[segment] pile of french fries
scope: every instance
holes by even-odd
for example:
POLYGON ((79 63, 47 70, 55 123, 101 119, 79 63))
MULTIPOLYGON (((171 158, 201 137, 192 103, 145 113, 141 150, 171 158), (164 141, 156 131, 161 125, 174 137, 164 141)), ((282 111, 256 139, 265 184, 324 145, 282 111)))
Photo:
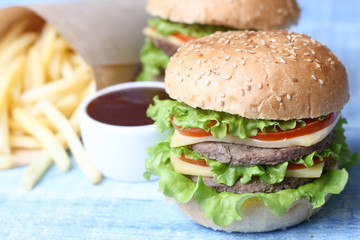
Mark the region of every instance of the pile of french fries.
POLYGON ((0 169, 6 169, 29 164, 23 175, 22 186, 24 190, 31 190, 41 178, 53 162, 63 172, 70 170, 71 162, 66 150, 70 149, 75 161, 92 183, 96 184, 101 181, 101 175, 89 159, 79 138, 80 134, 78 116, 78 108, 83 99, 95 92, 95 80, 91 69, 81 57, 57 31, 52 25, 46 24, 38 31, 28 30, 29 23, 25 20, 11 27, 9 31, 0 39, 0 169))

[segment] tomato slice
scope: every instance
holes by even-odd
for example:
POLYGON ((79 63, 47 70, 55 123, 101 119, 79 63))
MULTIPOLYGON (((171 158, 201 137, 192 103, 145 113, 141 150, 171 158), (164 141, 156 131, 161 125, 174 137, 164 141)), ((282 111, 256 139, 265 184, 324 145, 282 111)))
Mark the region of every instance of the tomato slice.
POLYGON ((274 141, 293 138, 313 133, 325 128, 330 125, 335 121, 337 117, 337 113, 335 112, 327 115, 324 120, 314 119, 307 119, 305 120, 306 124, 305 126, 297 126, 293 129, 285 130, 285 131, 278 128, 278 132, 268 132, 264 133, 259 130, 258 134, 256 136, 250 137, 248 138, 252 138, 257 140, 266 141, 274 141))
MULTIPOLYGON (((181 33, 173 33, 175 34, 171 34, 175 37, 184 42, 188 42, 188 41, 196 39, 196 38, 191 36, 187 36, 181 33)), ((156 31, 156 28, 152 27, 149 28, 154 29, 152 30, 156 31)))
MULTIPOLYGON (((210 131, 208 132, 207 133, 204 129, 198 128, 193 128, 181 129, 182 127, 175 124, 173 120, 173 117, 170 118, 170 119, 175 129, 179 131, 179 133, 185 136, 194 137, 203 137, 210 136, 212 135, 210 131)), ((216 124, 216 122, 215 120, 211 120, 211 123, 207 126, 210 127, 216 124)))
POLYGON ((187 42, 191 40, 196 39, 195 37, 187 36, 181 33, 174 33, 173 36, 181 40, 182 41, 187 42))
MULTIPOLYGON (((269 131, 263 134, 260 130, 256 136, 248 137, 250 138, 263 141, 274 141, 287 139, 305 135, 316 132, 330 125, 335 121, 337 117, 337 112, 328 114, 323 120, 315 119, 309 119, 303 120, 306 122, 306 126, 297 126, 293 129, 286 130, 282 130, 278 128, 278 132, 273 132, 269 131)), ((181 129, 182 127, 176 125, 173 121, 173 117, 171 117, 171 121, 175 129, 179 131, 179 133, 185 136, 194 137, 204 137, 211 136, 211 131, 207 132, 203 129, 199 128, 193 128, 181 129)), ((216 124, 216 120, 212 120, 208 127, 210 127, 216 124)))
POLYGON ((183 161, 188 163, 197 165, 202 166, 209 166, 206 164, 206 160, 205 159, 193 160, 195 159, 186 158, 184 154, 181 154, 183 155, 179 158, 183 161))
MULTIPOLYGON (((308 168, 305 165, 301 164, 297 164, 290 162, 288 164, 287 170, 292 170, 301 169, 308 168)), ((319 161, 321 160, 317 157, 314 157, 313 162, 314 160, 314 165, 312 166, 314 166, 330 159, 330 157, 324 158, 323 157, 323 161, 319 161)))

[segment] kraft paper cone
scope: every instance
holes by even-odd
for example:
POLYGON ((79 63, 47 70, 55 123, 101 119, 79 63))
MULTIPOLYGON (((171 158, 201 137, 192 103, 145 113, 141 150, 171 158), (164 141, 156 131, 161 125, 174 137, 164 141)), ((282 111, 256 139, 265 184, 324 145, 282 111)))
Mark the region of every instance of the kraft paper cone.
POLYGON ((91 1, 78 1, 35 4, 5 8, 0 10, 0 37, 10 28, 12 24, 25 18, 29 18, 33 21, 31 28, 39 28, 45 21, 55 26, 62 35, 93 69, 97 80, 97 88, 100 89, 106 86, 121 82, 129 81, 135 77, 138 66, 140 49, 143 43, 144 39, 141 29, 146 25, 147 16, 144 9, 145 5, 145 0, 138 0, 134 1, 124 0, 93 0, 91 1))
MULTIPOLYGON (((144 9, 146 0, 138 0, 134 1, 126 0, 91 0, 89 1, 80 1, 49 3, 16 6, 0 9, 0 38, 16 23, 24 19, 31 19, 30 29, 36 30, 41 28, 45 22, 52 24, 60 33, 84 59, 92 68, 95 74, 97 90, 117 83, 130 81, 134 79, 139 70, 139 57, 140 49, 143 44, 144 38, 141 30, 146 26, 147 16, 144 9)), ((30 163, 34 158, 38 152, 33 150, 17 150, 15 153, 15 166, 21 166, 30 163)))

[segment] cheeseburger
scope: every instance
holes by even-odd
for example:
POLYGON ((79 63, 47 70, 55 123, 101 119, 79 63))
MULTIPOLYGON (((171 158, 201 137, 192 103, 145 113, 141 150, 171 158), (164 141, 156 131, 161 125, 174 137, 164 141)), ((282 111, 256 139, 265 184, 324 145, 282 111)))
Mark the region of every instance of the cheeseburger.
POLYGON ((307 219, 318 210, 332 194, 339 194, 344 188, 348 179, 346 168, 358 163, 358 155, 350 152, 347 147, 342 126, 346 121, 341 116, 341 110, 349 99, 347 75, 344 66, 326 46, 305 35, 282 30, 256 32, 242 31, 219 32, 187 43, 171 58, 166 70, 165 81, 166 91, 173 100, 155 100, 155 104, 148 109, 148 116, 152 118, 161 132, 171 128, 172 135, 148 149, 149 157, 146 161, 146 178, 152 174, 160 176, 159 185, 164 194, 176 200, 180 209, 197 223, 218 230, 245 232, 261 232, 290 227, 307 219))
POLYGON ((140 58, 143 68, 143 70, 137 78, 137 80, 149 81, 154 79, 163 81, 164 70, 170 58, 182 44, 190 40, 209 35, 217 31, 226 31, 236 29, 251 29, 255 30, 264 29, 273 29, 284 28, 291 24, 296 22, 299 16, 299 9, 295 0, 277 0, 273 1, 265 0, 198 0, 194 1, 186 0, 181 1, 175 0, 148 0, 146 8, 147 12, 152 16, 148 21, 148 27, 143 32, 146 37, 144 45, 141 52, 140 58))

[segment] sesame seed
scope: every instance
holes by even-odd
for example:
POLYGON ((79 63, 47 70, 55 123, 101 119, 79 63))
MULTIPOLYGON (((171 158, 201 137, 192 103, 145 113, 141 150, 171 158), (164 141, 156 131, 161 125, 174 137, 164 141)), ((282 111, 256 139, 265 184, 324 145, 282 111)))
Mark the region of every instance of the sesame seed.
POLYGON ((178 63, 178 64, 182 64, 183 62, 183 60, 179 60, 178 63))
POLYGON ((288 100, 291 100, 291 96, 292 95, 288 94, 286 96, 288 100))
POLYGON ((187 68, 188 70, 192 70, 192 67, 188 66, 187 68))
POLYGON ((331 62, 332 60, 332 58, 328 58, 328 60, 326 61, 331 62))
POLYGON ((225 94, 219 91, 217 91, 217 94, 222 98, 226 97, 225 96, 225 94))
POLYGON ((317 69, 321 69, 321 65, 318 63, 317 62, 316 67, 317 69))
POLYGON ((249 90, 247 91, 251 90, 251 85, 247 85, 246 88, 246 90, 249 90))
POLYGON ((251 80, 253 79, 247 76, 244 76, 245 79, 249 82, 253 81, 251 80))
POLYGON ((280 102, 282 101, 282 98, 278 96, 276 96, 276 100, 280 102))
POLYGON ((280 62, 285 64, 287 62, 282 58, 280 56, 279 60, 280 62))
POLYGON ((209 86, 211 84, 211 80, 209 78, 206 83, 206 86, 209 86))
POLYGON ((186 77, 190 77, 190 74, 187 74, 186 77))
POLYGON ((307 52, 302 55, 306 56, 309 56, 311 54, 307 52))
POLYGON ((215 76, 216 75, 220 75, 220 73, 216 71, 214 71, 215 76))
POLYGON ((228 56, 224 59, 228 61, 231 57, 232 56, 228 56))
POLYGON ((183 55, 186 55, 190 53, 187 51, 183 53, 185 54, 183 55))
POLYGON ((335 65, 335 62, 333 61, 330 62, 332 63, 330 64, 335 65))
POLYGON ((227 75, 226 77, 225 75, 225 80, 227 80, 231 79, 232 76, 231 75, 227 75))
POLYGON ((218 64, 214 69, 216 70, 220 68, 220 66, 218 64))
POLYGON ((294 77, 291 77, 291 80, 294 82, 298 82, 298 79, 294 77))
POLYGON ((257 112, 257 109, 254 107, 251 108, 252 112, 257 112))
POLYGON ((263 88, 263 84, 261 83, 259 83, 258 86, 259 89, 262 89, 263 88))
POLYGON ((195 79, 199 80, 201 77, 202 76, 197 75, 196 74, 195 79))
POLYGON ((285 109, 285 107, 283 103, 280 103, 280 109, 283 110, 285 109))
POLYGON ((207 74, 209 77, 211 75, 212 71, 211 69, 210 69, 207 74))
POLYGON ((236 52, 242 52, 242 50, 240 49, 235 49, 236 52))
POLYGON ((201 60, 199 58, 196 62, 196 64, 199 64, 197 65, 201 64, 201 60))
POLYGON ((237 64, 234 63, 233 66, 235 68, 237 68, 237 64))
POLYGON ((242 97, 243 95, 244 97, 245 93, 244 89, 241 89, 240 94, 242 97))
POLYGON ((320 84, 322 84, 323 86, 324 82, 322 79, 321 79, 319 79, 320 84))
POLYGON ((316 76, 315 75, 311 75, 312 79, 317 80, 316 76))
POLYGON ((220 106, 224 106, 225 102, 224 101, 220 101, 220 106))
POLYGON ((306 59, 306 61, 310 62, 314 62, 313 61, 312 59, 306 59))
POLYGON ((224 42, 227 44, 231 41, 229 39, 224 42))
POLYGON ((205 74, 205 72, 200 72, 200 76, 204 76, 205 74))
POLYGON ((183 82, 184 80, 182 77, 180 80, 179 78, 179 83, 183 82))
POLYGON ((249 50, 248 51, 249 53, 254 54, 255 54, 255 51, 249 50))

